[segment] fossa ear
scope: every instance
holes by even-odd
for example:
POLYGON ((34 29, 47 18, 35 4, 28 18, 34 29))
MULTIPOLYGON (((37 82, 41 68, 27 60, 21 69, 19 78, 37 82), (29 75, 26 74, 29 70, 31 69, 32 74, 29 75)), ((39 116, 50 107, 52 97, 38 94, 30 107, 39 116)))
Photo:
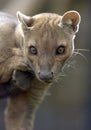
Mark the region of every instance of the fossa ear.
POLYGON ((73 10, 74 11, 69 11, 65 13, 62 17, 62 21, 61 22, 62 26, 66 26, 73 30, 75 33, 78 31, 80 22, 81 22, 81 17, 79 13, 78 12, 73 10))
POLYGON ((19 11, 17 11, 17 18, 19 22, 20 23, 23 30, 28 30, 32 29, 33 25, 33 21, 34 21, 32 17, 28 16, 27 16, 23 14, 19 11))

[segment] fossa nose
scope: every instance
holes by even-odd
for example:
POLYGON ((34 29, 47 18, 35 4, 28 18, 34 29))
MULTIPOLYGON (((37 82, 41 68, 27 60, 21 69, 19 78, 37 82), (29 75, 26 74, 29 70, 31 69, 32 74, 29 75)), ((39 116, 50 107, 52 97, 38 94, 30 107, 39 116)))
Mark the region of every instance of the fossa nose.
POLYGON ((53 72, 40 72, 39 74, 39 78, 44 81, 47 82, 52 80, 53 78, 53 72))

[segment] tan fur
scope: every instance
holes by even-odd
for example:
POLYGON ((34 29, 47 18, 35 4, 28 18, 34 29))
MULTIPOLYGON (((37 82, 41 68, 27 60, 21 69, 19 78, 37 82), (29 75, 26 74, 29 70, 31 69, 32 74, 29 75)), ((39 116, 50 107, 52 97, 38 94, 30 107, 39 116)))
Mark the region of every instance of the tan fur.
POLYGON ((12 78, 12 80, 16 81, 15 84, 19 89, 24 90, 24 91, 20 93, 20 94, 13 97, 10 97, 6 114, 6 126, 7 130, 32 130, 33 126, 34 116, 37 108, 41 102, 48 88, 48 82, 45 81, 40 78, 40 75, 46 76, 47 79, 49 75, 50 72, 52 75, 52 79, 51 81, 55 80, 55 79, 60 72, 62 70, 65 63, 72 55, 74 51, 74 38, 79 26, 80 20, 80 16, 78 12, 74 11, 68 11, 70 12, 66 12, 63 16, 61 16, 57 14, 47 13, 39 14, 35 16, 32 17, 26 16, 19 12, 17 12, 17 16, 18 22, 16 19, 9 15, 2 13, 0 15, 0 83, 4 83, 8 81, 12 78), (65 48, 65 52, 62 54, 56 54, 57 49, 61 46, 65 48), (30 49, 31 45, 37 49, 37 55, 33 55, 30 53, 30 49), (31 75, 33 71, 34 75, 31 75))
POLYGON ((0 13, 0 83, 4 83, 8 81, 11 77, 12 73, 14 69, 21 69, 21 70, 23 69, 24 70, 26 65, 25 64, 23 58, 24 57, 19 54, 18 55, 18 50, 19 46, 18 48, 19 45, 17 45, 17 40, 15 35, 15 31, 16 29, 17 23, 16 19, 15 19, 12 17, 6 14, 2 13, 0 13), (15 49, 17 50, 12 50, 15 49))

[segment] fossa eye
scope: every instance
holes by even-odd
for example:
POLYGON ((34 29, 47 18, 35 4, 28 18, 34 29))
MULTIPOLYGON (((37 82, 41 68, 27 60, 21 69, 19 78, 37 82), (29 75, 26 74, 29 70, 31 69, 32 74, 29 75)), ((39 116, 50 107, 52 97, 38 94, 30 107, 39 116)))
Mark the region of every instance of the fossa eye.
POLYGON ((61 55, 65 53, 66 47, 62 45, 60 45, 56 50, 56 55, 61 55))
POLYGON ((37 55, 38 51, 37 53, 37 50, 35 46, 30 46, 29 49, 29 53, 33 55, 37 55))

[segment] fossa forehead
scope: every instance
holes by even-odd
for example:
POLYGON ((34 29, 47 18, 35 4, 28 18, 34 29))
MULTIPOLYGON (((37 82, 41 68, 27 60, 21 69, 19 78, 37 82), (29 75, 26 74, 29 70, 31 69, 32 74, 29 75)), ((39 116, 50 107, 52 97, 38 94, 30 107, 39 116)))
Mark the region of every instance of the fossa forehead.
POLYGON ((68 37, 68 35, 69 34, 65 33, 64 28, 60 27, 59 24, 61 22, 62 16, 58 15, 59 14, 49 13, 43 13, 41 14, 40 14, 33 16, 34 21, 33 25, 33 29, 31 31, 33 35, 40 38, 41 36, 41 39, 52 39, 50 40, 54 39, 53 40, 58 38, 59 37, 63 37, 61 38, 68 37))
POLYGON ((42 13, 38 14, 32 17, 35 19, 51 19, 60 18, 61 16, 55 13, 42 13))
POLYGON ((61 20, 61 16, 56 14, 50 13, 43 13, 41 14, 40 14, 33 16, 34 22, 34 26, 43 27, 45 24, 46 28, 48 26, 49 27, 50 25, 50 27, 54 26, 58 26, 58 24, 61 20))

